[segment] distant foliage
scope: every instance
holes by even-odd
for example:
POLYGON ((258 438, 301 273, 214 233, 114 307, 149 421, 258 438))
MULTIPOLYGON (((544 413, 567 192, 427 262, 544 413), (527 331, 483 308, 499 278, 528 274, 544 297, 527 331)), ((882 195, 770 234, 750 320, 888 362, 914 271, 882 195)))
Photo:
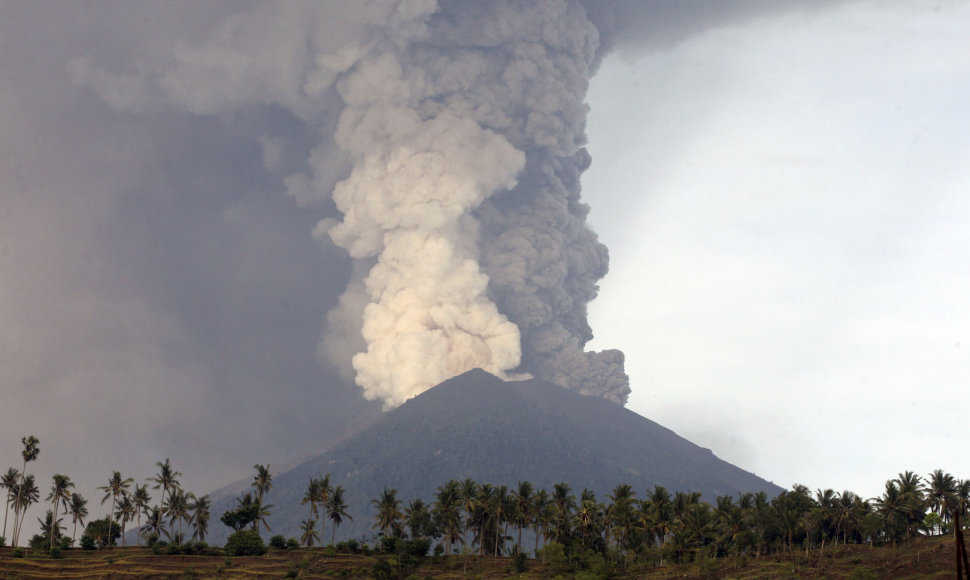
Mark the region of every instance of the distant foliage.
POLYGON ((227 555, 232 556, 261 555, 266 553, 267 549, 257 531, 253 530, 240 530, 229 536, 225 546, 225 551, 227 555))

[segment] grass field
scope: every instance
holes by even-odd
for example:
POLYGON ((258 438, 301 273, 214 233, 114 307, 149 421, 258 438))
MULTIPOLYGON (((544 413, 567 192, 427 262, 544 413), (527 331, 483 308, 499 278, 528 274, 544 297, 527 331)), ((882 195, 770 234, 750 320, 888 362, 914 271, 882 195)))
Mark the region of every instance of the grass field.
MULTIPOLYGON (((574 578, 596 578, 590 571, 574 572, 556 569, 535 560, 528 560, 525 574, 512 573, 512 559, 470 556, 430 557, 413 567, 399 568, 394 556, 327 555, 323 548, 305 548, 287 551, 271 551, 264 556, 228 557, 223 555, 189 556, 154 555, 147 548, 116 548, 100 551, 67 550, 59 560, 27 550, 25 557, 14 557, 13 548, 2 548, 0 552, 0 579, 31 578, 145 578, 149 579, 194 578, 374 578, 382 569, 393 578, 483 578, 574 578)), ((619 579, 728 578, 759 580, 791 578, 876 579, 955 578, 955 545, 952 537, 926 538, 896 547, 840 546, 806 554, 802 551, 758 558, 725 558, 689 564, 618 570, 610 577, 619 579)))

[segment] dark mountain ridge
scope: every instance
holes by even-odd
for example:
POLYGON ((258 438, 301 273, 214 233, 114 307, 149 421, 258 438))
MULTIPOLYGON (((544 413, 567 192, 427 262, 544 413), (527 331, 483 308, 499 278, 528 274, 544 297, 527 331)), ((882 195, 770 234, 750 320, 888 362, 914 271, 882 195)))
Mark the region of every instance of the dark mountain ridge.
MULTIPOLYGON (((444 382, 391 411, 374 424, 319 455, 286 472, 275 474, 266 502, 274 505, 269 522, 273 533, 298 538, 300 521, 309 517, 309 508, 300 504, 309 480, 330 473, 332 485, 343 485, 352 522, 345 522, 337 531, 337 540, 373 535, 374 511, 370 503, 385 487, 397 489, 403 505, 416 497, 431 503, 435 489, 451 479, 471 479, 512 488, 525 479, 538 488, 551 489, 554 483, 568 482, 577 497, 584 487, 593 490, 602 501, 620 483, 630 484, 640 497, 658 484, 674 491, 700 491, 705 501, 713 502, 717 496, 762 491, 773 497, 783 489, 714 456, 710 450, 699 447, 658 424, 602 398, 582 396, 540 379, 507 382, 477 369, 444 382)), ((217 520, 220 513, 236 503, 230 497, 215 504, 212 541, 219 543, 230 531, 217 520)), ((329 521, 326 540, 330 540, 329 521)))

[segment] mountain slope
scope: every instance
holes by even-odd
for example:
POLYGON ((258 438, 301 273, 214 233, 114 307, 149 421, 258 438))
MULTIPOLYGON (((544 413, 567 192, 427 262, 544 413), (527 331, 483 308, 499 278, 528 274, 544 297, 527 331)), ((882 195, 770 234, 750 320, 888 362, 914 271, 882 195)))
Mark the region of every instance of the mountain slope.
MULTIPOLYGON (((332 485, 343 485, 352 522, 347 522, 337 531, 337 539, 372 535, 373 509, 369 503, 385 486, 397 489, 402 503, 419 497, 430 503, 435 488, 451 479, 466 479, 513 487, 522 479, 550 490, 554 483, 567 482, 577 496, 584 487, 595 491, 602 500, 619 483, 629 483, 641 497, 657 483, 673 491, 700 491, 709 503, 719 495, 765 490, 772 497, 782 489, 722 460, 654 422, 604 399, 579 395, 542 380, 506 382, 478 369, 441 383, 386 414, 381 420, 326 452, 286 472, 274 475, 274 487, 266 501, 274 505, 270 533, 298 537, 299 522, 309 517, 307 507, 300 504, 310 478, 330 473, 332 485)), ((213 527, 215 543, 229 531, 216 518, 213 527)), ((215 515, 234 504, 227 499, 216 506, 215 515)))

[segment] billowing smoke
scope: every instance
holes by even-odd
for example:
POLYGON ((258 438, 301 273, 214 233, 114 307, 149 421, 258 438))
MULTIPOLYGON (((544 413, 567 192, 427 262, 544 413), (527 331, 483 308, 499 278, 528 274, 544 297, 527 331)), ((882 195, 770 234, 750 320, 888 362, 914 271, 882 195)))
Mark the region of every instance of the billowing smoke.
POLYGON ((457 0, 374 0, 360 3, 283 2, 258 4, 254 9, 226 18, 205 42, 179 46, 171 63, 147 64, 138 75, 114 76, 83 58, 71 64, 76 80, 89 84, 114 106, 142 112, 154 106, 177 106, 198 114, 228 117, 249 107, 280 107, 306 126, 316 141, 300 169, 284 159, 299 147, 274 134, 261 138, 267 170, 278 172, 289 194, 301 205, 313 209, 335 204, 340 218, 324 217, 312 233, 320 240, 343 247, 354 261, 350 283, 326 322, 319 352, 359 384, 367 398, 392 407, 446 379, 477 366, 501 376, 533 374, 577 391, 625 403, 629 390, 620 351, 584 352, 592 334, 585 311, 608 267, 607 250, 584 224, 588 209, 580 199, 580 177, 591 161, 585 150, 586 86, 600 49, 599 32, 578 0, 467 1, 457 0))

